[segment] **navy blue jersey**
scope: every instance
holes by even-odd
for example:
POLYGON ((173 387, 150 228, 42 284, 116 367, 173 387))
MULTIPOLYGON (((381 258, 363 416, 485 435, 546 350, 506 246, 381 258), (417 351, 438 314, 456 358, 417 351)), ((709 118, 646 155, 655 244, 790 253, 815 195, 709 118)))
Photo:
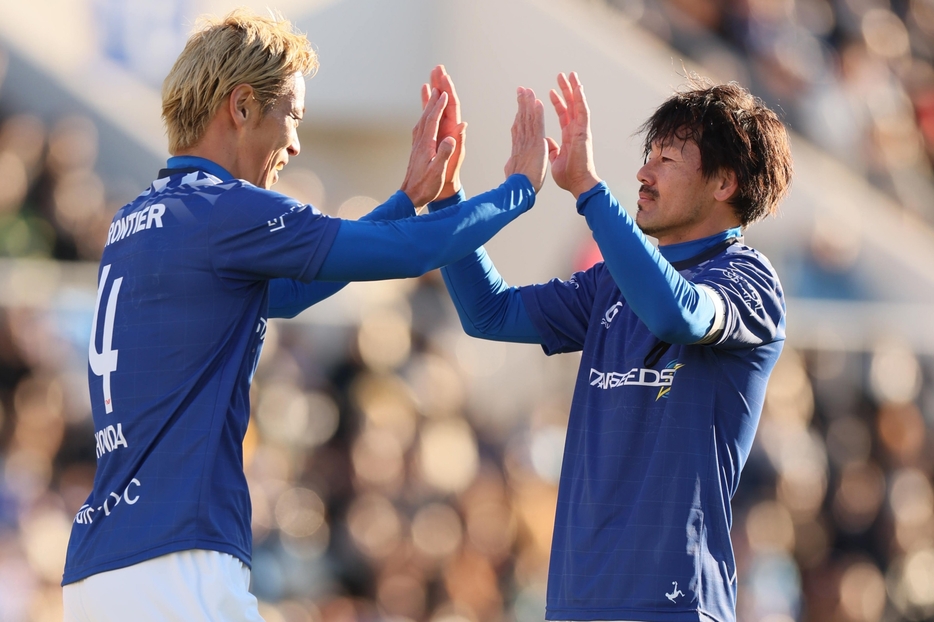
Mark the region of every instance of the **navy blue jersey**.
POLYGON ((696 284, 708 285, 725 302, 725 327, 716 342, 708 345, 673 345, 659 341, 630 308, 603 262, 571 279, 520 288, 522 299, 548 353, 583 351, 571 409, 559 490, 549 575, 546 618, 552 620, 735 621, 736 574, 730 536, 732 519, 730 504, 757 428, 769 374, 781 351, 784 338, 784 300, 779 280, 769 262, 753 249, 738 243, 722 247, 718 254, 675 264, 681 275, 696 284))
POLYGON ((279 276, 308 282, 315 277, 339 229, 339 221, 287 197, 238 180, 224 180, 201 170, 156 179, 149 189, 115 215, 102 256, 89 355, 89 387, 96 433, 98 466, 93 491, 74 519, 63 583, 184 549, 207 549, 229 553, 249 564, 251 552, 250 500, 242 462, 242 442, 249 419, 249 387, 266 332, 269 280, 279 276))

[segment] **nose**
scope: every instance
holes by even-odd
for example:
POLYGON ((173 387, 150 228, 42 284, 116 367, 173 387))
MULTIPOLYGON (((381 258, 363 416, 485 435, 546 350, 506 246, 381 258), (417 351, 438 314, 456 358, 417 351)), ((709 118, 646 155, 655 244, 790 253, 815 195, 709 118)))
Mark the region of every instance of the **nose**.
POLYGON ((287 148, 287 151, 290 157, 296 157, 300 152, 301 147, 299 139, 297 134, 294 130, 289 144, 287 148))
POLYGON ((652 185, 651 181, 652 177, 651 164, 650 162, 646 162, 637 172, 637 179, 641 184, 648 185, 652 185))

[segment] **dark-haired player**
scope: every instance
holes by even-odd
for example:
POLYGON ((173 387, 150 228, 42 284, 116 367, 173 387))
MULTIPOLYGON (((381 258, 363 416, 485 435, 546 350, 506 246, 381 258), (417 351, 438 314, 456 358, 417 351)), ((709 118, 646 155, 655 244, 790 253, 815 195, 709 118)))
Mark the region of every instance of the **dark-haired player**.
MULTIPOLYGON (((571 409, 559 490, 548 583, 546 619, 656 622, 735 621, 736 573, 730 537, 732 498, 755 434, 770 373, 783 347, 785 314, 781 285, 768 259, 743 243, 743 228, 775 210, 790 185, 792 166, 785 128, 774 113, 737 84, 715 85, 697 80, 665 101, 645 124, 645 165, 637 172, 640 187, 635 221, 626 213, 594 170, 588 106, 579 79, 562 75, 551 97, 562 127, 562 145, 551 145, 552 173, 557 184, 573 194, 605 260, 567 280, 515 288, 506 285, 482 249, 441 271, 467 333, 481 338, 541 344, 547 354, 583 351, 571 409), (657 238, 657 250, 644 236, 657 238)), ((457 197, 431 207, 443 207, 457 197)))

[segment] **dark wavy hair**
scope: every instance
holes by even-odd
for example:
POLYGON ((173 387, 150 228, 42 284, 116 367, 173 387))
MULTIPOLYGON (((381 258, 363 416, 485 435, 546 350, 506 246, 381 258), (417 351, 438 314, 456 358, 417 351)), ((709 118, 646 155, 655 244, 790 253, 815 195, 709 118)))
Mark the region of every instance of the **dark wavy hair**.
POLYGON ((690 75, 686 86, 662 103, 639 130, 645 134, 644 155, 648 157, 653 144, 667 145, 675 139, 694 142, 700 150, 702 173, 707 180, 721 170, 732 170, 737 178, 738 188, 729 201, 744 227, 774 213, 790 187, 793 169, 788 137, 785 127, 775 112, 737 83, 715 84, 696 75, 690 75))

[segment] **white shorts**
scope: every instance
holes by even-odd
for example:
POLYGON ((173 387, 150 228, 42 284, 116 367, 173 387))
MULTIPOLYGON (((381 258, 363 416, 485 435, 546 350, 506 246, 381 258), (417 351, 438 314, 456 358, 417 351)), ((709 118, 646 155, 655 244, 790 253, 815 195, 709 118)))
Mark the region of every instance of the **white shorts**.
POLYGON ((164 622, 168 621, 217 622, 264 622, 258 611, 257 599, 249 592, 250 570, 238 559, 226 553, 203 550, 187 550, 162 556, 123 568, 94 575, 63 587, 64 622, 164 622))

